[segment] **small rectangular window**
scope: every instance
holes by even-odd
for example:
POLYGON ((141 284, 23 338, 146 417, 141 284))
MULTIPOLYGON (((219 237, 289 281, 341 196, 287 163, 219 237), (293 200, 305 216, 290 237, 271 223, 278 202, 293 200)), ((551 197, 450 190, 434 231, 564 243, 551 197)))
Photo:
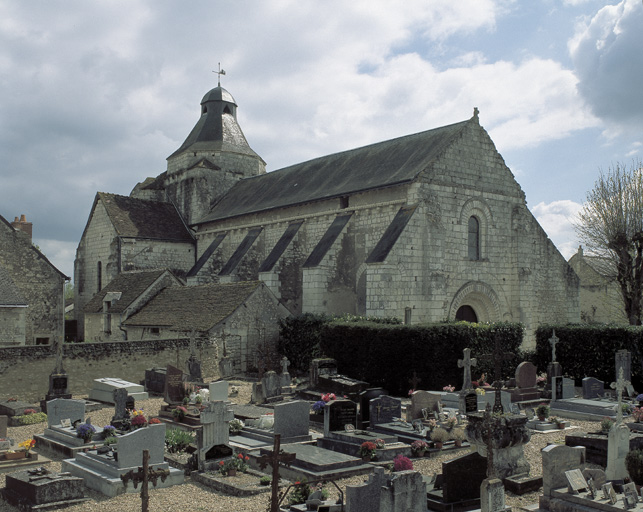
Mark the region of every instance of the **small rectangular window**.
POLYGON ((156 327, 152 327, 151 329, 150 327, 150 333, 154 335, 159 335, 160 333, 160 328, 156 327))
POLYGON ((36 345, 49 345, 49 338, 47 337, 37 337, 36 340, 36 345))
POLYGON ((348 208, 349 204, 349 197, 347 196, 342 196, 344 197, 340 197, 340 209, 344 209, 348 208))

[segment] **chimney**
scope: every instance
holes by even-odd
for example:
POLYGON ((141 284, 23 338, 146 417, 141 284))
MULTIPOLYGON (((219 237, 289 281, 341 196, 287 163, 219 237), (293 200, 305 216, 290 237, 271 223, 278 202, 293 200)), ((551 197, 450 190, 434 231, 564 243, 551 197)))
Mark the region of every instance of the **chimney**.
POLYGON ((23 213, 20 218, 16 217, 14 221, 11 224, 14 229, 22 231, 28 235, 31 240, 32 236, 32 223, 26 221, 26 217, 23 213))

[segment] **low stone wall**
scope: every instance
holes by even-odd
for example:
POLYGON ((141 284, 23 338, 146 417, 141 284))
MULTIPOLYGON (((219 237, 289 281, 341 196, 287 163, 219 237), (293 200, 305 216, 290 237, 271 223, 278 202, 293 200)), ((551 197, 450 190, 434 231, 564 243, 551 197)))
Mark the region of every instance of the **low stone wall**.
MULTIPOLYGON (((154 367, 164 367, 171 364, 187 372, 185 363, 190 355, 188 339, 173 339, 171 340, 158 340, 65 344, 63 348, 63 366, 69 377, 69 391, 75 395, 86 395, 92 387, 94 379, 108 377, 120 378, 138 384, 145 379, 145 370, 154 367)), ((0 399, 16 397, 35 402, 44 398, 49 386, 49 377, 56 365, 56 356, 54 346, 22 346, 20 347, 0 348, 0 399)), ((218 373, 217 348, 213 343, 197 341, 197 355, 200 361, 204 378, 214 378, 218 373)))

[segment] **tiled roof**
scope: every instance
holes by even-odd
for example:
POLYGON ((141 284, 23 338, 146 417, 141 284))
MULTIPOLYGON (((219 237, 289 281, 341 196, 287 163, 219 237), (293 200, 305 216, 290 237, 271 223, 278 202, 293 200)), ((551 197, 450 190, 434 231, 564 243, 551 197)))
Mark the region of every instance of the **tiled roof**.
POLYGON ((21 295, 20 292, 13 281, 7 269, 0 264, 0 306, 25 306, 28 304, 21 295))
POLYGON ((117 276, 88 302, 84 309, 85 313, 99 313, 103 311, 103 304, 104 298, 108 292, 122 292, 121 298, 115 302, 110 310, 113 313, 119 313, 124 312, 131 303, 135 300, 167 270, 163 269, 156 270, 147 270, 129 271, 123 272, 117 276))
POLYGON ((119 236, 184 241, 193 241, 193 237, 183 222, 175 207, 170 203, 151 201, 113 194, 99 192, 98 196, 105 208, 119 236))
POLYGON ((198 224, 325 199, 344 196, 367 190, 392 186, 412 181, 423 171, 429 169, 445 150, 460 134, 469 122, 477 122, 477 116, 474 121, 470 120, 399 138, 319 158, 261 175, 240 180, 198 224))
POLYGON ((240 282, 221 284, 210 284, 198 286, 170 287, 163 290, 138 312, 127 319, 123 324, 129 326, 169 327, 174 330, 190 331, 194 329, 201 331, 209 330, 229 316, 247 300, 249 296, 263 284, 259 281, 245 281, 240 282))

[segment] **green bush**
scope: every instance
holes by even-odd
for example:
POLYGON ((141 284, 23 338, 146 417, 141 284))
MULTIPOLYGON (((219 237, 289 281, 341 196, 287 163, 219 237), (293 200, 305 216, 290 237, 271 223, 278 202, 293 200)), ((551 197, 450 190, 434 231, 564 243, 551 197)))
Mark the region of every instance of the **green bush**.
POLYGON ((370 383, 373 387, 380 386, 397 396, 405 395, 411 386, 409 382, 415 370, 422 389, 440 390, 448 384, 462 385, 462 370, 458 368, 457 361, 463 357, 463 348, 470 348, 478 363, 474 370, 474 381, 482 373, 486 373, 489 381, 493 380, 493 361, 483 361, 482 355, 492 353, 498 336, 502 351, 514 353, 516 357, 508 362, 503 362, 502 371, 503 378, 513 375, 516 366, 520 361, 519 349, 522 342, 523 328, 519 323, 476 324, 464 322, 416 325, 377 324, 365 321, 347 322, 337 319, 323 324, 321 333, 320 348, 324 354, 337 360, 339 372, 370 383))
POLYGON ((326 315, 316 315, 311 313, 307 313, 299 316, 279 320, 280 332, 278 344, 278 353, 288 358, 290 364, 289 373, 307 372, 312 359, 322 356, 320 346, 320 335, 322 326, 327 322, 331 320, 331 317, 326 315))
POLYGON ((267 476, 262 476, 260 479, 260 485, 265 486, 270 485, 271 483, 271 477, 267 476))
POLYGON ((643 485, 643 453, 640 449, 636 449, 629 452, 626 457, 625 462, 626 468, 633 482, 638 485, 643 485))
POLYGON ((179 429, 170 428, 166 430, 165 439, 165 444, 169 453, 176 453, 185 451, 190 444, 194 441, 194 434, 190 432, 179 429))
POLYGON ((641 389, 643 385, 643 359, 640 348, 643 344, 643 328, 639 326, 593 325, 578 325, 561 326, 547 325, 539 327, 536 332, 536 348, 534 353, 529 355, 528 359, 536 365, 539 370, 545 371, 551 361, 552 353, 549 342, 554 328, 559 341, 556 346, 556 359, 561 365, 565 374, 574 377, 576 386, 580 386, 584 377, 591 376, 610 383, 616 380, 614 368, 614 355, 618 350, 625 349, 630 351, 632 355, 632 362, 631 366, 632 376, 631 380, 635 389, 641 389))
POLYGON ((28 425, 40 423, 47 421, 47 417, 46 413, 41 412, 39 413, 35 413, 26 415, 14 416, 13 420, 21 425, 28 425))

